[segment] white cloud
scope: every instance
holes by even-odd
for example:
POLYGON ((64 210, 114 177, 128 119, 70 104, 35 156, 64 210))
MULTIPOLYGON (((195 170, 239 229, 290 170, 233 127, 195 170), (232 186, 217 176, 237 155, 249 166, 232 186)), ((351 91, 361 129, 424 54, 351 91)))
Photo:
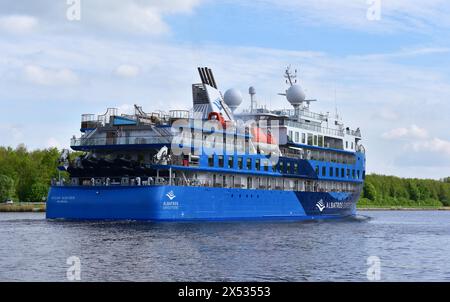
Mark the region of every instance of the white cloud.
POLYGON ((448 156, 450 156, 450 141, 445 140, 438 138, 434 138, 430 140, 419 141, 412 143, 412 147, 414 151, 418 152, 423 151, 427 151, 431 152, 442 153, 448 156))
POLYGON ((132 65, 127 64, 123 64, 123 65, 118 66, 115 71, 115 73, 116 75, 121 77, 130 78, 138 76, 140 71, 139 67, 132 65))
POLYGON ((53 137, 51 137, 47 139, 46 146, 48 148, 56 148, 60 149, 64 147, 63 146, 56 138, 53 137))
POLYGON ((35 17, 23 15, 12 15, 8 16, 0 17, 0 30, 15 34, 24 34, 32 32, 38 26, 38 21, 35 17))
POLYGON ((389 140, 402 138, 417 139, 424 139, 428 137, 428 133, 426 130, 415 125, 412 125, 408 127, 407 128, 403 127, 393 129, 382 134, 382 137, 389 140))
POLYGON ((0 146, 5 146, 5 141, 6 142, 8 142, 6 145, 10 145, 9 141, 10 142, 14 142, 12 143, 18 145, 16 144, 22 143, 22 139, 24 138, 24 134, 21 128, 21 126, 7 123, 9 124, 0 124, 0 146))
POLYGON ((398 119, 399 117, 399 115, 393 110, 390 108, 386 107, 376 111, 373 115, 374 118, 376 119, 380 119, 388 121, 394 121, 398 119))
POLYGON ((71 70, 66 68, 60 69, 49 69, 45 68, 35 65, 28 65, 24 67, 24 71, 27 79, 31 82, 36 84, 49 86, 50 85, 70 85, 78 83, 78 78, 76 74, 71 70))
MULTIPOLYGON (((78 22, 69 22, 66 18, 66 11, 69 7, 65 1, 44 0, 36 1, 31 1, 25 5, 15 0, 2 0, 0 4, 0 14, 4 14, 8 15, 18 12, 24 13, 40 17, 45 25, 54 30, 60 29, 66 31, 67 28, 95 31, 112 31, 116 33, 159 35, 166 34, 171 31, 165 20, 166 16, 177 14, 190 14, 194 8, 200 4, 202 0, 129 0, 125 1, 121 0, 95 0, 81 1, 81 20, 78 22)), ((14 23, 18 23, 16 19, 14 23)))
POLYGON ((367 18, 367 12, 370 5, 368 1, 364 0, 303 0, 299 1, 283 0, 254 0, 249 4, 234 0, 227 0, 238 5, 249 6, 253 8, 258 7, 265 7, 272 12, 274 7, 288 12, 292 18, 302 24, 315 25, 330 25, 358 31, 377 31, 382 32, 405 31, 416 31, 432 33, 434 28, 448 28, 450 24, 448 16, 450 9, 446 0, 431 0, 427 1, 417 0, 381 0, 381 20, 377 21, 369 21, 367 18))

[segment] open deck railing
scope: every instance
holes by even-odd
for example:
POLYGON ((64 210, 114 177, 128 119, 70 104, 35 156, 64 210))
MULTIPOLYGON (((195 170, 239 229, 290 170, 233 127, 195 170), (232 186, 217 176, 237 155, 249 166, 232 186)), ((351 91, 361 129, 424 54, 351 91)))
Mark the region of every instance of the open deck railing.
POLYGON ((170 144, 172 140, 172 137, 157 136, 153 136, 139 137, 130 136, 130 137, 105 138, 71 138, 71 147, 88 146, 97 146, 118 145, 128 145, 163 144, 170 144))
POLYGON ((313 112, 304 110, 298 110, 297 113, 295 109, 284 109, 286 110, 282 110, 281 113, 288 116, 296 116, 298 111, 298 114, 302 117, 307 117, 318 120, 325 121, 327 120, 327 115, 313 112))
POLYGON ((288 120, 286 123, 287 126, 295 127, 314 131, 325 134, 344 137, 344 131, 342 130, 328 128, 312 124, 288 120))
POLYGON ((115 182, 107 178, 95 178, 91 180, 85 180, 80 184, 68 184, 61 182, 55 182, 51 185, 58 186, 85 187, 93 186, 97 187, 130 186, 152 186, 169 185, 174 186, 197 187, 224 188, 233 188, 253 190, 257 189, 270 190, 296 191, 319 192, 352 192, 356 191, 356 187, 348 184, 341 184, 340 187, 329 184, 314 182, 312 181, 306 182, 302 185, 300 182, 296 184, 292 181, 276 182, 269 184, 265 183, 261 184, 256 183, 248 187, 244 184, 240 183, 236 183, 232 184, 228 183, 223 184, 222 182, 214 183, 212 179, 205 180, 186 178, 172 177, 174 178, 162 177, 150 177, 146 179, 140 179, 138 178, 130 179, 115 182))

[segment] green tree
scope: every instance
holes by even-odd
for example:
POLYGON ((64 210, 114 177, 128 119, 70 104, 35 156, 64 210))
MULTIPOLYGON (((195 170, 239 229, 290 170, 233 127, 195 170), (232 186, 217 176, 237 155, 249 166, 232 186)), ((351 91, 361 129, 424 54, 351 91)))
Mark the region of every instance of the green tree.
POLYGON ((376 201, 377 199, 377 191, 374 185, 370 182, 366 181, 364 184, 363 191, 363 197, 368 199, 372 201, 376 201))
POLYGON ((410 180, 408 183, 408 190, 410 198, 411 199, 415 201, 419 201, 420 199, 420 193, 419 189, 416 184, 413 180, 410 180))
POLYGON ((47 196, 48 192, 48 185, 41 183, 34 183, 31 187, 29 199, 28 201, 33 202, 40 202, 45 200, 47 196))
POLYGON ((2 202, 8 199, 13 197, 14 193, 14 180, 11 178, 5 175, 0 175, 0 202, 2 202))

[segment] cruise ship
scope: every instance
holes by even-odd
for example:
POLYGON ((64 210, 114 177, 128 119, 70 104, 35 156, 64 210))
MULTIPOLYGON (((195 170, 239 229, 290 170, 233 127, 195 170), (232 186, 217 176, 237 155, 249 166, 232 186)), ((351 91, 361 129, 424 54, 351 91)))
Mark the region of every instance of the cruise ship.
POLYGON ((61 178, 54 179, 48 196, 46 215, 48 219, 95 220, 198 221, 269 220, 314 220, 337 219, 354 215, 365 177, 365 154, 360 129, 353 130, 346 126, 337 114, 312 112, 310 107, 317 101, 307 98, 301 85, 297 84, 297 71, 285 70, 286 87, 281 95, 292 109, 273 110, 259 105, 255 87, 249 87, 250 108, 240 109, 244 98, 239 90, 230 89, 222 93, 218 88, 212 70, 206 67, 198 67, 201 83, 192 84, 192 105, 183 110, 145 112, 142 107, 135 105, 133 114, 120 114, 116 108, 109 108, 104 115, 82 114, 80 136, 71 138, 71 149, 80 152, 78 158, 71 158, 69 150, 62 151, 60 162, 61 178))

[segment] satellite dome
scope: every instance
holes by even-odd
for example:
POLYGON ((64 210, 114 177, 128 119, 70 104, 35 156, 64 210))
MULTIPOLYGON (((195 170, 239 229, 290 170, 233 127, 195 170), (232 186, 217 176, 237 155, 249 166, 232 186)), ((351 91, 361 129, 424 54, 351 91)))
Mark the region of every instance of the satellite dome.
POLYGON ((294 106, 300 105, 303 101, 305 101, 306 96, 302 89, 299 85, 293 85, 287 90, 286 94, 287 100, 294 106))
POLYGON ((241 104, 243 100, 243 97, 240 91, 236 89, 230 89, 226 91, 224 97, 224 101, 233 112, 241 104))

